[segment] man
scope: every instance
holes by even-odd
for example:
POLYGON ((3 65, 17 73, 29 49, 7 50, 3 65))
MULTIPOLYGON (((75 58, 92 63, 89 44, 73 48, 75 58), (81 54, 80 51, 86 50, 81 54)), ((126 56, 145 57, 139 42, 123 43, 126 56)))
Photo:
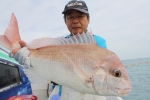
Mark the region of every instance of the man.
MULTIPOLYGON (((82 34, 86 34, 87 32, 87 28, 90 21, 90 16, 88 11, 88 7, 87 7, 85 2, 83 1, 71 0, 73 1, 68 2, 63 11, 62 14, 64 14, 64 17, 65 23, 67 27, 71 34, 65 37, 68 38, 72 36, 72 35, 76 35, 77 33, 82 34)), ((22 64, 29 66, 30 66, 30 61, 28 57, 29 53, 30 54, 29 50, 25 47, 21 49, 14 55, 14 57, 17 61, 18 60, 19 63, 22 64)), ((79 96, 83 94, 68 88, 63 86, 62 89, 60 87, 59 92, 60 96, 62 91, 62 96, 61 100, 72 100, 74 98, 76 98, 81 97, 79 96), (73 97, 70 96, 72 95, 73 97), (71 97, 72 99, 70 99, 71 97)), ((106 43, 104 39, 98 36, 94 35, 94 39, 96 40, 97 45, 102 47, 105 48, 106 48, 106 43)), ((91 100, 97 100, 101 98, 101 100, 106 100, 106 97, 102 97, 88 94, 84 94, 84 96, 82 96, 82 99, 87 100, 87 98, 91 98, 91 100)), ((10 57, 13 57, 12 53, 11 52, 10 57)), ((25 43, 21 42, 21 45, 24 46, 23 44, 25 43)), ((119 100, 114 98, 113 98, 113 100, 119 100)), ((111 100, 110 98, 109 100, 111 100)))
MULTIPOLYGON (((88 9, 85 2, 83 1, 79 1, 76 0, 72 1, 68 2, 68 3, 65 7, 64 11, 62 12, 64 15, 64 19, 68 29, 69 30, 71 34, 70 35, 74 34, 74 35, 78 33, 83 34, 81 33, 85 33, 87 32, 87 28, 90 21, 90 17, 89 14, 88 9)), ((97 41, 98 39, 97 44, 100 46, 104 48, 106 48, 106 43, 104 39, 100 37, 96 36, 94 36, 94 37, 97 41)))

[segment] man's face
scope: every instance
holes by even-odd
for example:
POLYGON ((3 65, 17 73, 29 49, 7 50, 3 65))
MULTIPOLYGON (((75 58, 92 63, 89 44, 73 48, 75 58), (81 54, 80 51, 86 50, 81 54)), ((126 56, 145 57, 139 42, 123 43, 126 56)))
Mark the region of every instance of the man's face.
POLYGON ((67 12, 66 15, 66 24, 68 28, 69 31, 75 35, 75 34, 80 33, 81 34, 86 31, 87 28, 89 23, 89 19, 86 14, 76 10, 71 10, 67 12))

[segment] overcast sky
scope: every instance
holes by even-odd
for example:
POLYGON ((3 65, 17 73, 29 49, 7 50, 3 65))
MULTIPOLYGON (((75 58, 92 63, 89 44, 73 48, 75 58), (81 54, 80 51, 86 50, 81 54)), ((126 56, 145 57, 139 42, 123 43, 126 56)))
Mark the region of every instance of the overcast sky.
MULTIPOLYGON (((94 34, 98 35, 106 39, 108 49, 114 52, 118 55, 121 60, 128 59, 141 58, 146 57, 150 57, 150 0, 85 0, 88 6, 90 14, 90 23, 88 29, 92 28, 91 29, 93 33, 94 34)), ((21 37, 24 40, 28 43, 35 39, 43 37, 52 37, 65 36, 70 33, 69 32, 64 22, 62 12, 65 6, 68 2, 68 0, 13 0, 1 0, 0 3, 0 34, 1 36, 4 32, 9 23, 12 12, 14 13, 17 18, 21 37)))

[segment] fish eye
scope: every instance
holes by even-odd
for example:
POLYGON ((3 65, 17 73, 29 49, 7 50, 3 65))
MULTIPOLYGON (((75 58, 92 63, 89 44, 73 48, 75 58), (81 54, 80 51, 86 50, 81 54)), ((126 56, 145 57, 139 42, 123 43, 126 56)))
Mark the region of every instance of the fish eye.
POLYGON ((113 75, 116 77, 120 77, 121 75, 121 71, 117 69, 116 68, 113 72, 113 75))

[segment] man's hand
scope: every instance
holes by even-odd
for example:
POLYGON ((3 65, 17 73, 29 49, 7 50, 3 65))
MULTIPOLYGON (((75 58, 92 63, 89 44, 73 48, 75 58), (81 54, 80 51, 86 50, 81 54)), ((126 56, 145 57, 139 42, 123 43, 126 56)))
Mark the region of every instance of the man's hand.
POLYGON ((25 43, 22 39, 19 43, 22 48, 20 49, 15 49, 11 51, 13 52, 10 52, 9 57, 14 58, 17 62, 18 60, 18 63, 25 66, 25 67, 29 67, 30 65, 30 60, 28 56, 29 56, 30 52, 27 48, 28 47, 24 47, 26 46, 26 41, 25 43))

